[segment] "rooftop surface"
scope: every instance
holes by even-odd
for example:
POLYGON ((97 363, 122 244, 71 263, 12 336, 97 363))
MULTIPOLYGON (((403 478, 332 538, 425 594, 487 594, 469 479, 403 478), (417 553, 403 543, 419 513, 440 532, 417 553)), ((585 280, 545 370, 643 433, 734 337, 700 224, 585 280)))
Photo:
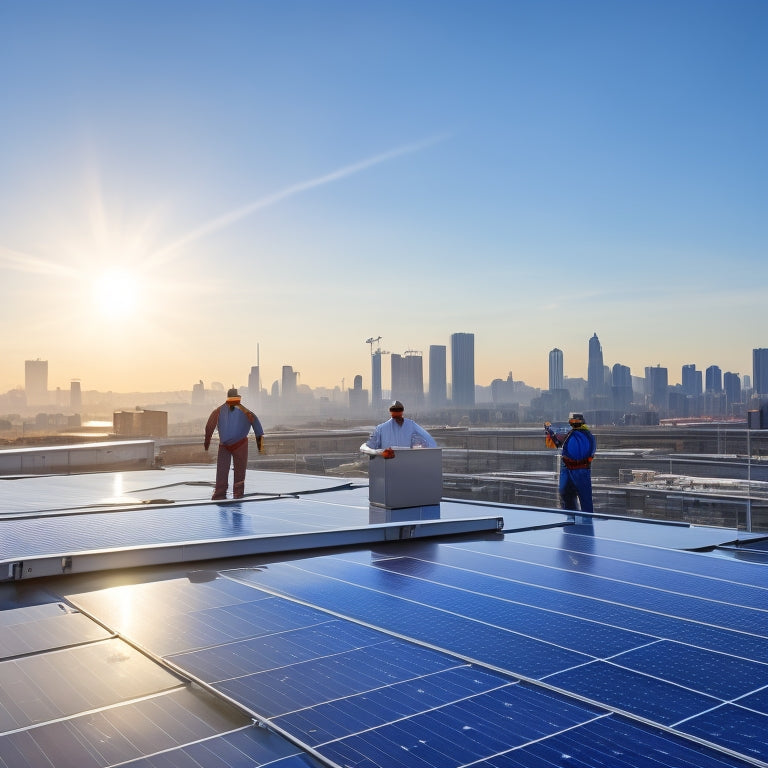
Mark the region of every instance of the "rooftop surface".
POLYGON ((0 478, 0 766, 275 767, 338 766, 404 768, 583 766, 660 767, 768 766, 768 544, 737 531, 564 513, 556 510, 442 500, 438 507, 391 511, 369 506, 367 483, 249 470, 243 501, 211 502, 211 465, 137 471, 0 478))

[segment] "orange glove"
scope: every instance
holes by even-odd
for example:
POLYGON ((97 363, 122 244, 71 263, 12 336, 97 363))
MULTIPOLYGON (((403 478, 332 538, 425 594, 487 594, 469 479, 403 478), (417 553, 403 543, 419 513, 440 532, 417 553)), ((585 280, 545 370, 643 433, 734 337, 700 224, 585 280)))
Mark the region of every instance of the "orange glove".
POLYGON ((381 456, 385 459, 390 459, 395 457, 395 453, 393 449, 391 448, 387 448, 382 451, 381 456))

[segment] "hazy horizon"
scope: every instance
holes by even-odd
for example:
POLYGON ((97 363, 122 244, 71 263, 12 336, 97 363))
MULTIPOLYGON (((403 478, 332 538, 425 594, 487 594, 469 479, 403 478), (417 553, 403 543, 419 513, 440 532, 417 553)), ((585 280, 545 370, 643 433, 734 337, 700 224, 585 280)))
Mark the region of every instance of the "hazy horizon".
POLYGON ((381 349, 400 354, 410 349, 427 352, 457 332, 475 333, 475 381, 482 386, 506 376, 546 390, 549 353, 561 348, 567 377, 586 377, 588 339, 597 332, 607 365, 626 364, 637 377, 648 366, 666 366, 674 383, 686 363, 752 375, 752 349, 768 346, 765 316, 768 136, 768 4, 760 0, 648 0, 643 2, 528 0, 345 2, 235 0, 221 3, 10 0, 0 5, 0 91, 4 105, 0 134, 0 331, 3 339, 0 393, 24 384, 24 360, 47 359, 52 390, 79 378, 88 391, 187 391, 199 379, 244 385, 258 350, 265 387, 289 364, 311 388, 346 386, 360 373, 370 390, 370 337, 382 336, 381 349))

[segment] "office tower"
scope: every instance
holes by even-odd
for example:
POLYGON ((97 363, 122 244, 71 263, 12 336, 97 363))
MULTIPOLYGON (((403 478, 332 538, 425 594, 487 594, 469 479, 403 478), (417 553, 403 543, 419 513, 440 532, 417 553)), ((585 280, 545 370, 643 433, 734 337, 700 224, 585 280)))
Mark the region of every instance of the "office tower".
POLYGON ((349 409, 352 415, 361 416, 367 412, 368 406, 368 391, 363 388, 363 379, 362 375, 355 375, 353 382, 353 388, 348 390, 349 409))
POLYGON ((613 407, 620 410, 628 408, 633 400, 633 394, 631 369, 627 366, 616 363, 613 367, 611 377, 611 389, 613 401, 613 407))
POLYGON ((70 408, 72 411, 77 413, 81 411, 82 407, 82 401, 81 384, 79 380, 72 380, 70 384, 70 408))
POLYGON ((588 396, 592 398, 605 394, 605 380, 603 354, 599 340, 596 333, 589 339, 587 388, 588 396))
POLYGON ((549 391, 564 389, 564 383, 563 352, 558 348, 553 348, 549 354, 549 391))
POLYGON ((665 414, 668 407, 668 370, 659 366, 646 368, 646 372, 648 381, 651 402, 656 408, 660 414, 665 414))
POLYGON ((25 360, 25 390, 26 400, 28 405, 43 405, 48 403, 48 361, 38 360, 25 360))
POLYGON ((294 372, 292 366, 288 365, 284 365, 282 368, 281 389, 281 398, 285 401, 287 401, 295 398, 297 391, 297 386, 298 372, 294 372))
POLYGON ((447 350, 445 345, 430 345, 429 350, 429 405, 434 408, 443 407, 447 404, 447 369, 446 364, 447 350))
POLYGON ((407 350, 403 356, 396 354, 391 354, 391 399, 398 399, 404 402, 406 408, 412 408, 423 404, 423 358, 419 353, 413 350, 407 350))
POLYGON ((757 348, 753 350, 753 362, 752 385, 756 393, 760 396, 768 396, 768 348, 757 348))
POLYGON ((247 388, 248 388, 248 396, 249 402, 253 408, 259 408, 261 399, 260 370, 260 366, 256 365, 251 367, 249 372, 247 388))
POLYGON ((738 373, 726 372, 723 377, 723 386, 725 393, 728 406, 742 402, 742 394, 741 381, 738 373))
POLYGON ((698 396, 702 394, 702 372, 697 370, 695 364, 690 364, 682 366, 682 379, 681 386, 683 394, 693 396, 698 396))
POLYGON ((474 343, 474 333, 455 333, 450 336, 452 358, 451 362, 452 372, 452 402, 454 406, 473 407, 475 403, 474 343))
POLYGON ((706 369, 705 376, 705 391, 708 393, 718 394, 722 392, 722 373, 720 368, 715 365, 711 365, 706 369))

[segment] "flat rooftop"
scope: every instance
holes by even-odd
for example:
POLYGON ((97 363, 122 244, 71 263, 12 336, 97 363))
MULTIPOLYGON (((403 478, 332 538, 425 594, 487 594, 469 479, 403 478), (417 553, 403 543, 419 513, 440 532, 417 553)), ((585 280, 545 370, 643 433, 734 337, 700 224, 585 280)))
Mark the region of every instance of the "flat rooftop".
POLYGON ((365 481, 248 470, 244 500, 210 502, 214 467, 200 465, 164 469, 0 477, 0 766, 128 766, 413 767, 664 766, 768 766, 768 541, 733 530, 567 513, 557 510, 443 499, 437 506, 392 511, 370 505, 365 481))

